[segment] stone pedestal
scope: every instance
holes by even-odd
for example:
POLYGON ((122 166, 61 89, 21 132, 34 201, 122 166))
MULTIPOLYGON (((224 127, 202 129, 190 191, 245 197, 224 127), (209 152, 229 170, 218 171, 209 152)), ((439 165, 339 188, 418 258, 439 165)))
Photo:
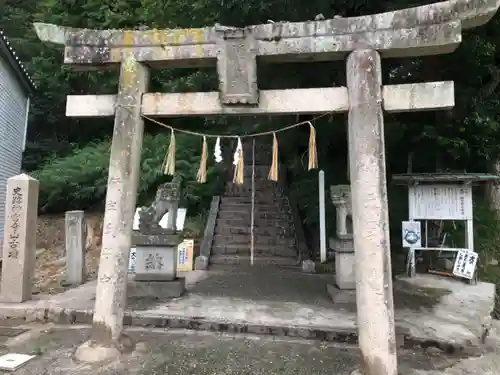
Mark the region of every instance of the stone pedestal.
POLYGON ((335 268, 336 284, 339 289, 346 289, 348 290, 356 288, 355 269, 355 259, 353 239, 332 238, 330 241, 330 247, 334 250, 335 256, 335 268))
POLYGON ((336 185, 330 187, 331 191, 331 198, 336 210, 336 237, 330 239, 330 248, 334 251, 335 257, 335 266, 336 284, 339 289, 346 290, 355 290, 356 286, 355 269, 355 258, 352 227, 352 215, 351 192, 350 185, 336 185))
POLYGON ((128 286, 128 296, 132 298, 155 298, 160 299, 181 297, 185 290, 185 279, 177 277, 177 249, 178 245, 181 241, 181 237, 173 231, 169 234, 148 234, 134 233, 132 239, 136 252, 135 276, 133 281, 128 286))
POLYGON ((148 282, 134 280, 129 282, 127 292, 128 298, 152 298, 161 300, 180 297, 185 293, 185 278, 180 277, 170 281, 146 281, 148 282))
POLYGON ((180 241, 180 236, 176 234, 167 234, 161 235, 155 234, 151 235, 134 233, 133 238, 133 245, 136 249, 136 258, 135 281, 171 281, 176 279, 177 263, 177 247, 180 241))

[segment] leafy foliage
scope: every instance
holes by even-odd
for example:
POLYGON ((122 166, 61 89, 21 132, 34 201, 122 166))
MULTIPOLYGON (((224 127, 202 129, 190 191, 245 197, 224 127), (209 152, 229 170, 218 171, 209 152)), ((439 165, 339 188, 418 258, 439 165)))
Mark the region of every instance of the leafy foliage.
MULTIPOLYGON (((86 209, 98 203, 102 204, 106 194, 110 146, 109 140, 98 143, 91 143, 80 149, 76 149, 67 157, 53 160, 34 172, 33 176, 40 181, 41 212, 59 212, 70 209, 86 209)), ((206 206, 213 196, 219 193, 224 181, 221 177, 224 171, 223 167, 215 166, 207 168, 208 184, 199 184, 195 180, 200 158, 200 148, 196 139, 179 136, 175 139, 177 143, 177 156, 176 173, 184 178, 185 184, 181 203, 186 205, 189 212, 198 212, 206 206)), ((138 200, 139 204, 149 204, 150 200, 155 193, 158 185, 168 179, 160 172, 169 141, 168 135, 160 134, 155 136, 148 135, 144 137, 138 200)))

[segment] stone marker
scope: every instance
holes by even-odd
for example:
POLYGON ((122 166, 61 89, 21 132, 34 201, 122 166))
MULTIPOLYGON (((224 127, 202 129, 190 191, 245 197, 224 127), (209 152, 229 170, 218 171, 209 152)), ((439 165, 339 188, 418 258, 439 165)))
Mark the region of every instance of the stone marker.
POLYGON ((8 179, 7 183, 3 250, 3 258, 0 293, 2 302, 20 303, 31 299, 32 293, 33 277, 36 258, 36 237, 38 206, 38 198, 39 184, 37 180, 25 174, 21 174, 8 179))
POLYGON ((86 227, 84 217, 84 211, 67 211, 65 215, 65 235, 66 257, 66 283, 73 285, 80 285, 84 282, 85 270, 85 259, 86 227))

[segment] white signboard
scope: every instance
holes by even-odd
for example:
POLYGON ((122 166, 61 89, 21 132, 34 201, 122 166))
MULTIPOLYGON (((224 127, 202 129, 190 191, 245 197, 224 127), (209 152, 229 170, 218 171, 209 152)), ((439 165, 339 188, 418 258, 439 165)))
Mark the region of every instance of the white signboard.
POLYGON ((468 279, 472 279, 474 274, 478 258, 478 253, 465 249, 460 249, 457 253, 457 255, 454 266, 453 270, 453 274, 459 277, 467 278, 468 279))
POLYGON ((410 219, 445 220, 472 220, 472 189, 470 185, 454 185, 449 184, 445 185, 420 185, 409 187, 409 199, 410 219))
POLYGON ((403 221, 402 224, 402 243, 403 247, 410 248, 415 248, 421 247, 421 223, 418 221, 403 221))

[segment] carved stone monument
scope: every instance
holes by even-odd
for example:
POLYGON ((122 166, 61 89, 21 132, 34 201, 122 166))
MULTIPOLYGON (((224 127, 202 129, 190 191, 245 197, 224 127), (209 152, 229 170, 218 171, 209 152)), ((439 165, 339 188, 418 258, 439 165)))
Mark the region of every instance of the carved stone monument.
POLYGON ((66 258, 66 276, 65 283, 72 285, 80 285, 84 282, 85 272, 85 256, 86 234, 86 226, 84 216, 84 211, 67 211, 65 214, 65 236, 66 258))
POLYGON ((31 299, 35 261, 36 232, 39 182, 24 173, 8 179, 6 195, 6 212, 4 232, 1 284, 1 302, 19 303, 31 299))
POLYGON ((175 178, 172 182, 164 183, 158 188, 155 199, 150 206, 142 208, 139 214, 139 231, 133 233, 132 244, 136 249, 135 282, 129 290, 129 296, 135 295, 157 297, 178 297, 185 291, 184 279, 177 277, 177 246, 182 240, 176 229, 176 219, 180 197, 181 181, 175 178), (163 228, 158 224, 165 214, 167 214, 167 228, 163 228))
POLYGON ((355 258, 353 237, 352 224, 352 214, 351 191, 350 185, 336 185, 331 187, 331 199, 336 211, 336 237, 330 240, 330 247, 335 251, 335 264, 336 284, 339 289, 346 289, 350 290, 356 288, 355 269, 355 258))

